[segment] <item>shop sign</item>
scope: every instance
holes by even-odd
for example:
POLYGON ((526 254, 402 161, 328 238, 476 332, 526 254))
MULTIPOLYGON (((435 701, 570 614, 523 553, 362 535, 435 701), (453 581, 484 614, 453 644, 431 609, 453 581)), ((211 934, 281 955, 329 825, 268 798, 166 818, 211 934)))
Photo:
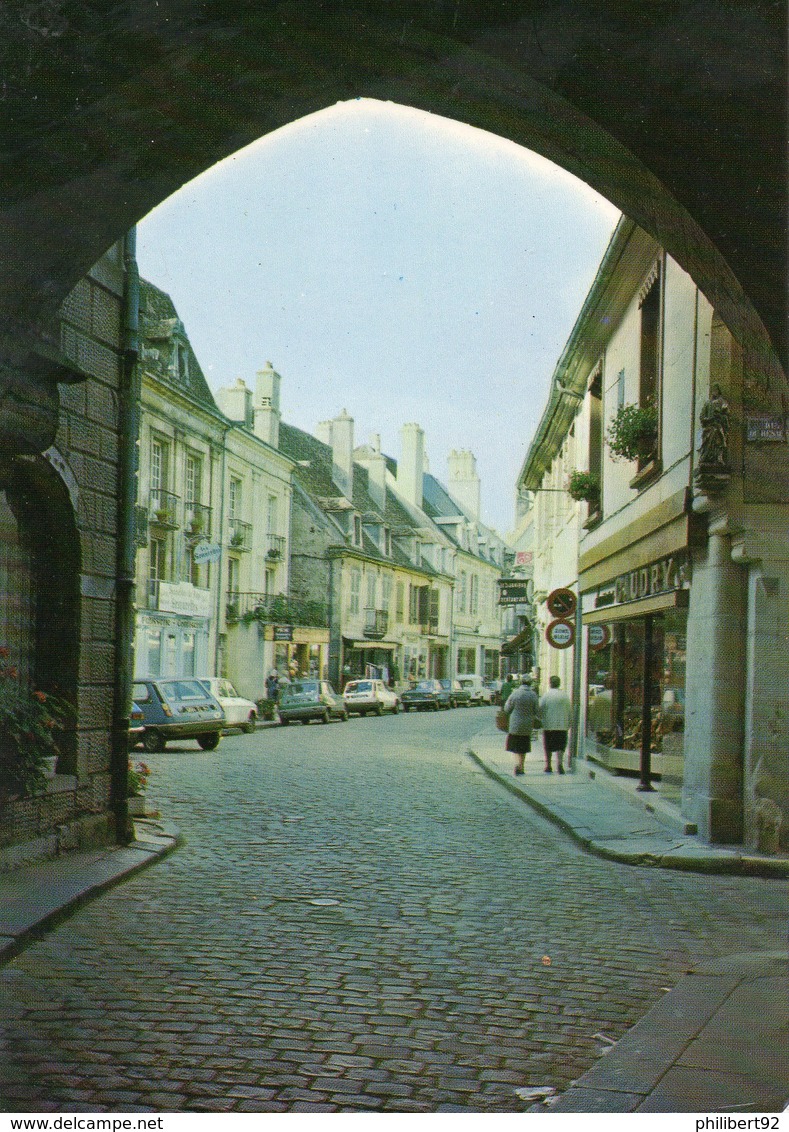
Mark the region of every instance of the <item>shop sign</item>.
POLYGON ((785 418, 781 415, 761 414, 747 414, 745 418, 746 430, 746 441, 751 442, 784 442, 786 438, 785 418))
POLYGON ((546 604, 549 611, 556 619, 563 619, 572 616, 575 612, 577 600, 576 595, 570 588, 562 587, 554 590, 550 593, 546 601, 546 604))
POLYGON ((546 629, 546 639, 551 646, 558 649, 562 649, 570 647, 574 643, 575 629, 573 623, 560 618, 558 618, 549 623, 546 629))
POLYGON ((689 565, 686 558, 677 556, 670 556, 649 565, 621 575, 616 579, 615 586, 616 604, 623 604, 662 594, 684 589, 689 584, 689 565))
POLYGON ((533 583, 531 579, 499 579, 497 583, 499 590, 498 605, 514 605, 531 602, 533 594, 533 583))
POLYGON ((220 544, 202 543, 194 547, 193 556, 195 563, 199 564, 218 561, 221 556, 221 548, 220 544))
POLYGON ((158 607, 160 611, 195 617, 210 618, 212 614, 212 599, 210 590, 196 587, 189 582, 170 583, 159 581, 159 590, 158 607))
POLYGON ((293 635, 294 629, 292 625, 273 625, 273 641, 293 641, 293 635))
POLYGON ((610 631, 607 625, 593 625, 588 628, 588 641, 590 649, 597 651, 606 647, 610 641, 610 631))
POLYGON ((515 555, 515 566, 525 566, 533 564, 533 551, 517 551, 515 555))

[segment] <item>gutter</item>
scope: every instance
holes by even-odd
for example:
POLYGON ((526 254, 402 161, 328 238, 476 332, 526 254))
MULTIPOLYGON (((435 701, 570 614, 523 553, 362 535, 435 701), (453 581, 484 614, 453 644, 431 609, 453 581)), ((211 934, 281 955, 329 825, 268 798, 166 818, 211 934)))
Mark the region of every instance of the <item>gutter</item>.
POLYGON ((129 819, 127 798, 128 786, 129 733, 134 656, 136 553, 136 534, 135 511, 137 496, 140 415, 139 328, 139 276, 136 259, 136 229, 132 228, 124 238, 123 247, 125 281, 122 312, 122 347, 123 357, 119 399, 119 441, 118 470, 119 486, 117 516, 118 529, 115 590, 116 614, 115 669, 111 742, 111 805, 115 818, 116 839, 123 844, 134 839, 133 828, 129 819))

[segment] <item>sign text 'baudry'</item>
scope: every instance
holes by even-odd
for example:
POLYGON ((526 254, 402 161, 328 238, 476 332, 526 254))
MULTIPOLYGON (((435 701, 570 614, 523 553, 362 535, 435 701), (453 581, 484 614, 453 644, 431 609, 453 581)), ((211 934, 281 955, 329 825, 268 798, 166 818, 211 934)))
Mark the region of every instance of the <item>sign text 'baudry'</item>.
POLYGON ((649 565, 620 575, 615 580, 612 595, 610 585, 600 591, 599 605, 628 603, 686 588, 690 578, 689 563, 685 557, 677 556, 669 556, 649 565))

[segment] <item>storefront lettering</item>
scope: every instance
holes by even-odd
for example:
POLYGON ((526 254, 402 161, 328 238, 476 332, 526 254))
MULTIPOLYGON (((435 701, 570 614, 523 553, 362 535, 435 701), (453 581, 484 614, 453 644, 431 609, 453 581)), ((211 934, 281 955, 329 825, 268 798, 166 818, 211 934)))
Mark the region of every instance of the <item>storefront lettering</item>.
MULTIPOLYGON (((642 600, 649 597, 686 588, 688 581, 688 565, 686 560, 672 556, 621 575, 616 579, 614 591, 616 604, 622 604, 642 600)), ((609 604, 609 591, 599 593, 598 604, 609 604)))

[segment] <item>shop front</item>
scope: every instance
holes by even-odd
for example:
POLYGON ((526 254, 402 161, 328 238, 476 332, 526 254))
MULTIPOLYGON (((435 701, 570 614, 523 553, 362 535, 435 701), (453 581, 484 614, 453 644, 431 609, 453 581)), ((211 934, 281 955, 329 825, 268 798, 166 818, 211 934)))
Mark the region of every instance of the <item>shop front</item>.
POLYGON ((274 667, 281 679, 299 676, 328 680, 329 629, 323 629, 285 625, 266 625, 266 637, 271 643, 270 663, 267 663, 267 671, 274 667))
POLYGON ((687 623, 690 594, 690 561, 684 550, 619 575, 582 595, 583 651, 586 679, 584 755, 614 771, 639 775, 640 789, 658 789, 667 800, 679 805, 684 774, 684 748, 687 623))
POLYGON ((394 685, 400 678, 400 670, 398 662, 398 644, 394 642, 357 640, 343 637, 342 673, 342 687, 351 679, 365 678, 382 680, 388 685, 394 685))

